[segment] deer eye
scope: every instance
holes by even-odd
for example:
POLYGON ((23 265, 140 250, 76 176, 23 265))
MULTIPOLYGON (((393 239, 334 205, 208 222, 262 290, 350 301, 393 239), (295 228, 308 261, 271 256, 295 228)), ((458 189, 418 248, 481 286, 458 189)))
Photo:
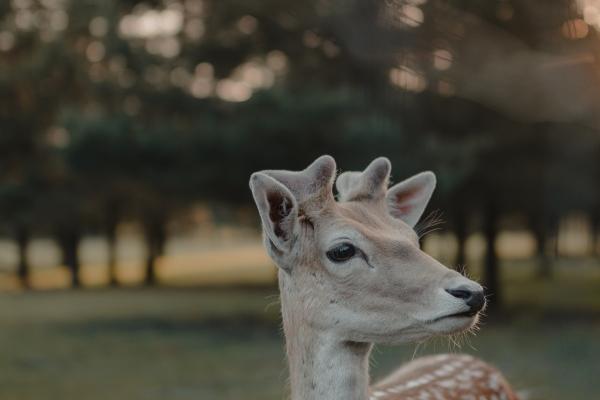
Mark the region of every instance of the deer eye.
POLYGON ((331 249, 326 253, 327 257, 333 262, 339 263, 344 262, 350 259, 355 256, 356 252, 356 248, 351 244, 347 243, 343 243, 331 249))

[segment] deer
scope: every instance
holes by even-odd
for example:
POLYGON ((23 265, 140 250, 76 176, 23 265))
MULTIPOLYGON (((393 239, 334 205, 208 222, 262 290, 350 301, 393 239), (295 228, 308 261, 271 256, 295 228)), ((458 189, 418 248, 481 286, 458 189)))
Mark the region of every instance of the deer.
POLYGON ((386 378, 370 387, 369 359, 374 344, 398 344, 421 341, 437 336, 449 335, 472 329, 478 322, 486 302, 482 286, 440 263, 421 249, 415 227, 430 200, 436 184, 434 172, 422 172, 390 187, 391 162, 383 156, 374 160, 361 172, 348 171, 338 175, 335 160, 328 155, 320 157, 302 171, 266 170, 253 173, 250 178, 250 187, 261 221, 263 242, 267 252, 277 267, 283 327, 288 365, 291 400, 484 400, 517 400, 516 395, 501 372, 494 367, 470 355, 458 354, 442 354, 418 358, 402 366, 386 378), (334 182, 338 193, 336 198, 333 193, 334 182))

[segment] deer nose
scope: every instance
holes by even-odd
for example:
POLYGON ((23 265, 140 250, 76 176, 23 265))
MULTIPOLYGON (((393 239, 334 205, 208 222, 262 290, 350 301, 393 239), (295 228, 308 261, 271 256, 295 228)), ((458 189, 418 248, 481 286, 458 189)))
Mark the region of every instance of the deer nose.
POLYGON ((485 303, 485 299, 483 290, 479 289, 473 289, 465 286, 461 286, 453 289, 445 289, 448 293, 457 298, 464 300, 467 305, 470 306, 470 311, 474 312, 478 312, 484 307, 485 303))

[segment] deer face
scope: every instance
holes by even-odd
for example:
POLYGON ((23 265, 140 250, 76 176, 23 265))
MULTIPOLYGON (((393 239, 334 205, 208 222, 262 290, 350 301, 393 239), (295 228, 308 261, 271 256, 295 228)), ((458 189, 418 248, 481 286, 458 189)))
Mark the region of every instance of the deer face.
POLYGON ((420 249, 418 237, 413 228, 426 207, 435 186, 435 176, 430 172, 421 173, 388 189, 390 162, 384 158, 375 159, 363 172, 345 172, 338 177, 336 184, 339 195, 338 202, 333 197, 332 190, 336 167, 332 157, 322 156, 302 172, 278 171, 263 171, 252 175, 250 185, 262 219, 265 246, 280 270, 280 285, 284 318, 302 322, 346 340, 358 342, 393 343, 424 339, 431 336, 452 333, 466 329, 476 323, 479 311, 484 307, 483 289, 478 284, 443 266, 420 249))

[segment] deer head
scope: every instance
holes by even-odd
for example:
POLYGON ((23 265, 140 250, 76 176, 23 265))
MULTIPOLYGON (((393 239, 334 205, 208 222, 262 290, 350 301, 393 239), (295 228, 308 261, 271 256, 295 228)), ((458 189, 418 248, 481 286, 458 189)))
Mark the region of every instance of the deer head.
POLYGON ((454 333, 474 325, 485 302, 481 286, 444 266, 420 249, 418 236, 413 228, 421 216, 433 192, 436 180, 433 172, 423 172, 388 188, 391 166, 387 158, 377 158, 362 172, 345 172, 337 178, 338 201, 332 196, 337 164, 331 156, 321 156, 303 171, 265 170, 251 175, 250 186, 262 221, 264 242, 268 252, 280 270, 279 275, 285 331, 307 326, 349 342, 396 343, 424 339, 434 335, 454 333))

